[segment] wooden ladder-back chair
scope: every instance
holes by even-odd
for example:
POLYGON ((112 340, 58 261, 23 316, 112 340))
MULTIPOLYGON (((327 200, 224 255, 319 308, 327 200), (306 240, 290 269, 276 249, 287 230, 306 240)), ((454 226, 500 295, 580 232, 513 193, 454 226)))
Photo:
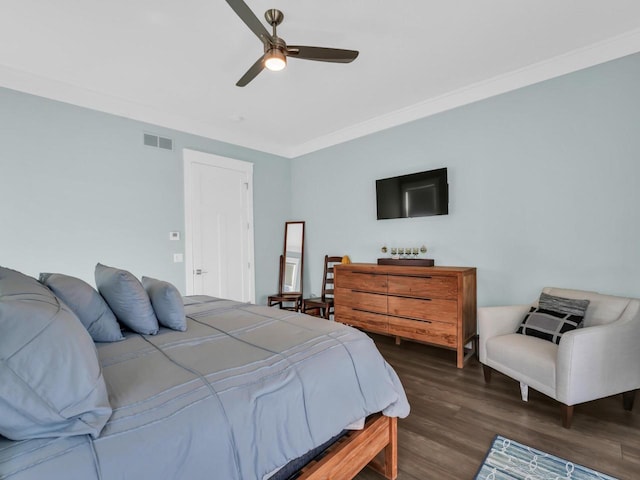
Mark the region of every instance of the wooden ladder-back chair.
POLYGON ((334 265, 342 263, 342 256, 331 256, 325 255, 324 260, 324 268, 322 288, 322 292, 321 297, 309 298, 303 300, 302 305, 302 312, 314 314, 315 312, 319 312, 319 316, 329 320, 334 310, 334 265))
POLYGON ((302 292, 285 292, 283 287, 286 270, 285 257, 280 255, 279 275, 278 286, 279 290, 277 294, 268 297, 268 306, 280 306, 278 308, 295 311, 300 311, 302 304, 302 292))

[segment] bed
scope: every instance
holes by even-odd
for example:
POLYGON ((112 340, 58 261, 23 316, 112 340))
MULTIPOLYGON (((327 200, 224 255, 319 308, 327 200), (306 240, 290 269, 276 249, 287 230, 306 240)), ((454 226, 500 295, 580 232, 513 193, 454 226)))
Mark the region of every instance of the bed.
POLYGON ((369 462, 389 480, 397 476, 396 417, 408 416, 409 406, 402 386, 394 370, 386 363, 369 337, 350 327, 290 311, 202 296, 184 297, 187 329, 183 332, 161 327, 155 336, 126 332, 122 341, 95 344, 112 412, 99 433, 13 440, 0 436, 0 479, 22 480, 43 479, 87 480, 134 479, 281 479, 284 467, 319 446, 334 441, 320 459, 313 459, 297 473, 299 479, 351 478, 369 462))

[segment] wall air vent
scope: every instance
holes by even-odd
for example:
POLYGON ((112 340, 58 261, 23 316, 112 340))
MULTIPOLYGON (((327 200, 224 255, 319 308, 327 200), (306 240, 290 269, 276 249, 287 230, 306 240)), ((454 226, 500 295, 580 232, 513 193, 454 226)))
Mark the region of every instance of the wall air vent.
POLYGON ((148 133, 144 133, 143 137, 143 141, 144 145, 152 147, 160 148, 168 150, 173 150, 173 140, 169 138, 163 137, 153 134, 148 133))
POLYGON ((173 143, 172 139, 162 137, 158 137, 158 144, 159 148, 167 149, 168 150, 172 150, 173 143))

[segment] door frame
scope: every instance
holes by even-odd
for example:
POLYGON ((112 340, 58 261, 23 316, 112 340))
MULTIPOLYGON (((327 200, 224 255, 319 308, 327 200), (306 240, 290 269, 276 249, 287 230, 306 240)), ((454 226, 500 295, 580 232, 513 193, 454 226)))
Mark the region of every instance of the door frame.
POLYGON ((253 163, 234 159, 200 151, 183 148, 183 157, 184 201, 185 215, 184 219, 185 227, 185 259, 186 295, 192 295, 194 291, 194 283, 193 274, 194 270, 193 253, 193 238, 192 215, 193 211, 192 198, 193 193, 191 179, 194 164, 202 164, 213 167, 227 169, 241 172, 247 175, 247 233, 248 263, 247 286, 249 293, 249 301, 255 304, 255 271, 253 205, 253 163))

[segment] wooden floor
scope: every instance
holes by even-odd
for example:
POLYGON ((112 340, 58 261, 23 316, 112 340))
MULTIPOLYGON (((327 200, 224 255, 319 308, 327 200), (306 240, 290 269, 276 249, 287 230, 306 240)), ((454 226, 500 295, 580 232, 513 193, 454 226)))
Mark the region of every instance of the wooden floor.
MULTIPOLYGON (((495 435, 499 434, 525 444, 587 466, 621 479, 640 479, 640 395, 638 395, 632 413, 623 409, 621 395, 576 406, 571 430, 560 426, 560 410, 557 403, 530 388, 528 402, 521 402, 519 383, 495 371, 490 385, 485 385, 480 365, 474 357, 462 370, 455 369, 455 352, 409 342, 396 346, 392 338, 372 335, 382 354, 397 372, 405 388, 411 407, 411 414, 398 422, 399 452, 399 480, 458 480, 473 479, 495 435)), ((383 478, 368 468, 355 477, 360 480, 378 480, 383 478)))

